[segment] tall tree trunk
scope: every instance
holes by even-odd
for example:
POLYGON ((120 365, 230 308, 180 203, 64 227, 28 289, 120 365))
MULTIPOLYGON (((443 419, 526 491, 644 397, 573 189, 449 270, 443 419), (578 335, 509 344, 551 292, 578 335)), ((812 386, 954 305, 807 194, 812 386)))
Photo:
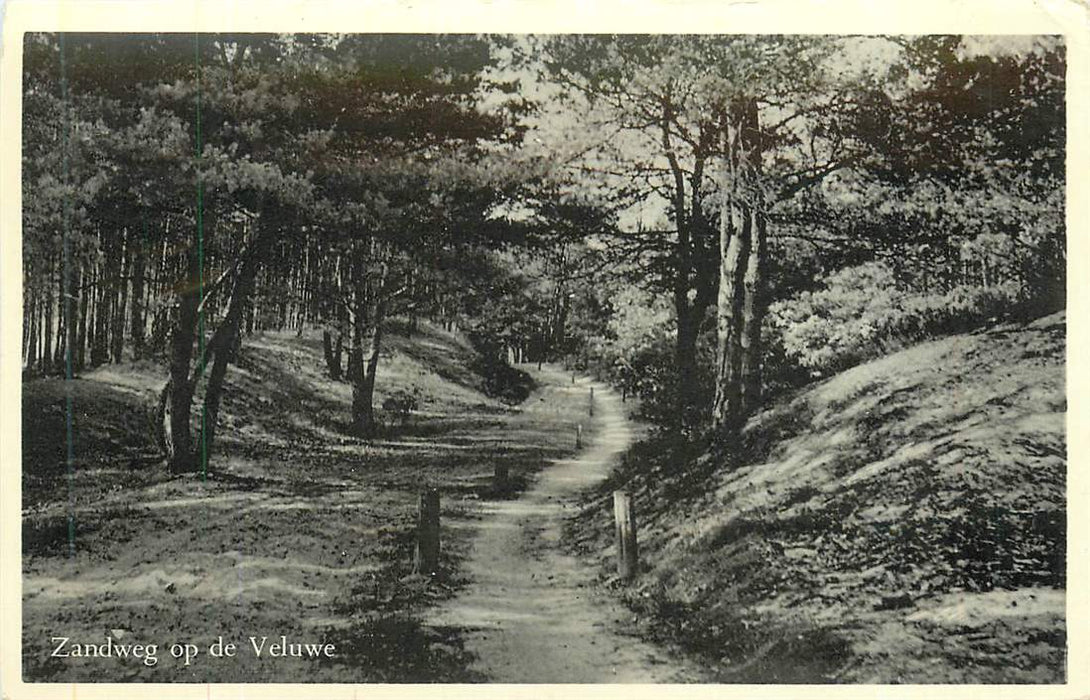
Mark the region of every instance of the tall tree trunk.
POLYGON ((123 255, 119 268, 119 276, 116 288, 115 306, 112 317, 111 342, 110 350, 113 363, 120 363, 122 359, 124 342, 124 334, 128 293, 128 281, 126 273, 130 262, 128 248, 128 236, 125 232, 119 244, 119 254, 123 255))
POLYGON ((144 297, 148 239, 145 223, 142 227, 142 235, 139 243, 130 246, 130 257, 132 261, 132 291, 131 324, 130 332, 133 356, 134 361, 143 359, 145 351, 146 307, 144 297))
POLYGON ((687 422, 692 408, 696 381, 697 344, 699 333, 699 319, 695 318, 695 311, 686 294, 682 303, 675 299, 675 310, 677 317, 677 334, 674 351, 677 376, 678 410, 675 417, 679 427, 687 422))
POLYGON ((340 380, 343 375, 342 365, 343 352, 343 346, 344 333, 338 332, 336 336, 333 352, 333 365, 336 369, 336 377, 333 379, 340 380))
POLYGON ((236 344, 239 339, 244 311, 254 290, 257 273, 262 263, 267 243, 272 237, 267 227, 262 226, 248 251, 235 281, 225 317, 211 339, 207 351, 215 355, 205 391, 203 417, 200 436, 201 466, 206 469, 209 456, 213 450, 219 410, 222 400, 224 381, 228 365, 236 352, 236 344))
MULTIPOLYGON (((356 297, 353 334, 353 352, 357 365, 353 369, 351 377, 353 390, 352 409, 352 428, 357 434, 366 437, 374 435, 377 427, 374 411, 373 401, 377 366, 381 348, 382 330, 386 309, 385 289, 387 272, 385 264, 380 265, 378 280, 370 284, 364 284, 364 271, 363 246, 357 252, 353 274, 356 297)), ((374 260, 374 242, 368 260, 374 260)))
POLYGON ((366 322, 366 317, 358 313, 353 317, 352 326, 351 339, 347 367, 347 375, 351 383, 355 384, 362 371, 364 350, 364 329, 366 322))
POLYGON ((73 374, 80 369, 77 362, 79 342, 79 321, 80 317, 79 292, 82 280, 82 270, 77 266, 76 269, 70 272, 71 276, 68 281, 66 295, 65 325, 66 329, 66 373, 69 368, 73 374))
POLYGON ((357 248, 353 252, 348 275, 351 285, 352 294, 351 341, 348 362, 348 379, 353 391, 352 402, 352 429, 357 431, 362 423, 365 410, 363 406, 363 387, 365 380, 364 364, 365 340, 365 330, 368 320, 368 305, 369 301, 364 276, 364 253, 362 244, 357 244, 357 248))
POLYGON ((366 339, 366 355, 362 381, 353 386, 353 412, 354 426, 359 435, 374 436, 377 426, 375 418, 373 402, 377 368, 380 356, 382 335, 382 326, 385 314, 385 301, 381 298, 373 308, 366 339))
POLYGON ((760 176, 761 142, 756 102, 750 99, 737 99, 730 106, 722 135, 726 159, 724 195, 720 218, 720 268, 717 310, 717 352, 716 391, 712 413, 713 428, 723 440, 734 438, 759 400, 760 376, 760 325, 764 315, 763 272, 766 257, 765 222, 760 176))
POLYGON ((103 271, 98 280, 96 321, 94 342, 91 349, 91 366, 98 366, 108 362, 110 349, 109 336, 111 315, 114 305, 114 297, 119 275, 120 253, 118 249, 117 234, 102 232, 102 241, 105 264, 103 271))
POLYGON ((721 258, 717 316, 716 391, 712 409, 713 428, 730 436, 740 427, 743 416, 741 404, 741 340, 743 305, 743 276, 749 255, 750 241, 749 220, 743 205, 735 200, 721 218, 720 249, 721 258))
POLYGON ((179 296, 174 314, 170 345, 170 375, 160 399, 160 426, 162 430, 162 443, 168 459, 171 472, 175 473, 195 470, 197 466, 191 425, 193 388, 189 381, 189 372, 196 332, 197 309, 199 301, 195 292, 188 292, 179 296))
POLYGON ((336 381, 341 378, 341 357, 340 353, 341 341, 339 335, 336 341, 337 350, 335 352, 333 338, 330 330, 323 330, 323 350, 326 363, 330 378, 336 381))
POLYGON ((62 266, 58 276, 57 343, 53 360, 53 364, 57 372, 63 375, 67 372, 66 362, 69 320, 71 316, 71 306, 69 300, 69 294, 71 282, 69 275, 70 271, 66 263, 62 261, 62 266))
POLYGON ((102 273, 102 266, 96 262, 92 268, 92 276, 91 281, 84 291, 88 304, 88 311, 86 321, 86 337, 84 348, 87 362, 85 366, 89 365, 93 366, 92 358, 99 311, 98 294, 102 273))
POLYGON ((94 334, 90 351, 90 362, 92 366, 100 366, 108 360, 108 344, 109 312, 110 307, 107 289, 109 285, 107 275, 101 275, 98 280, 98 286, 95 291, 96 301, 96 309, 94 327, 94 334))
POLYGON ((53 264, 50 259, 50 272, 49 283, 46 287, 45 312, 42 337, 43 343, 39 360, 39 364, 43 373, 51 373, 53 369, 52 364, 53 332, 54 316, 53 312, 54 306, 52 275, 53 264))
POLYGON ((200 301, 198 280, 201 273, 195 245, 185 252, 186 264, 186 273, 176 293, 169 349, 169 379, 160 400, 160 426, 162 430, 162 445, 168 457, 171 472, 193 471, 197 466, 191 425, 193 392, 195 388, 189 377, 197 331, 198 310, 200 301))
POLYGON ((680 429, 695 421, 697 389, 697 344, 708 301, 700 292, 699 266, 702 261, 694 255, 700 248, 699 236, 704 234, 701 193, 708 135, 703 131, 690 177, 687 196, 686 171, 682 168, 673 145, 673 126, 676 115, 675 106, 667 95, 661 101, 661 145, 666 156, 672 177, 671 194, 671 207, 677 231, 677 240, 674 246, 674 265, 672 290, 677 326, 674 357, 677 380, 677 407, 673 427, 680 429), (690 296, 695 284, 698 293, 695 299, 690 296), (687 207, 687 200, 691 201, 691 207, 687 207))
POLYGON ((92 289, 93 277, 89 277, 88 271, 84 270, 81 275, 79 290, 78 329, 75 348, 74 361, 76 371, 81 371, 85 368, 89 297, 92 289))
POLYGON ((750 214, 750 229, 752 238, 743 279, 744 300, 742 306, 741 361, 741 410, 744 417, 751 414, 760 406, 762 379, 761 366, 762 354, 761 329, 767 307, 766 293, 767 222, 759 199, 756 207, 750 214))
POLYGON ((35 295, 31 295, 26 304, 27 311, 25 318, 28 319, 28 329, 25 341, 24 360, 24 365, 28 371, 34 371, 36 363, 36 351, 38 340, 38 306, 35 295))

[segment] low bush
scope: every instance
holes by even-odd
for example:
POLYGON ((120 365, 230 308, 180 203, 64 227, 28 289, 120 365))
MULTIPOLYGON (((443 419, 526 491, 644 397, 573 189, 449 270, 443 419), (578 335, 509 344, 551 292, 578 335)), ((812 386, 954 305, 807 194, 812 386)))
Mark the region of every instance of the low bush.
POLYGON ((528 373, 513 367, 507 363, 505 347, 502 341, 488 334, 479 332, 470 332, 469 339, 478 353, 478 359, 471 363, 470 369, 484 380, 483 388, 486 394, 511 405, 515 405, 525 401, 536 385, 528 373))
POLYGON ((921 292, 899 287, 895 284, 893 270, 883 262, 872 262, 838 271, 825 279, 825 287, 817 291, 804 292, 771 305, 768 318, 770 350, 781 354, 777 369, 790 372, 791 364, 803 369, 812 377, 828 375, 928 339, 971 330, 1015 314, 1022 304, 1019 284, 1013 282, 982 286, 960 285, 943 292, 921 292))
POLYGON ((397 418, 399 422, 403 425, 407 422, 411 412, 419 408, 419 402, 416 394, 405 390, 397 390, 385 398, 382 405, 383 410, 388 414, 397 418))

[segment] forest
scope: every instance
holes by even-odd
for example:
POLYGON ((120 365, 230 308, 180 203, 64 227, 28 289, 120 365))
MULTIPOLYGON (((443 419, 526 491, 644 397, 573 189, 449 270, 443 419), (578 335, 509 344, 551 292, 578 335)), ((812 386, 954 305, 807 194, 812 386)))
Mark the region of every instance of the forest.
MULTIPOLYGON (((315 339, 320 364, 304 367, 346 391, 333 432, 362 446, 396 438, 411 414, 429 415, 422 395, 382 374, 396 353, 426 352, 439 332, 466 338, 487 395, 516 408, 542 384, 542 365, 610 386, 651 436, 626 463, 668 461, 681 489, 702 489, 710 464, 729 473, 759 460, 760 440, 748 425, 820 383, 881 358, 947 337, 1032 322, 1063 311, 1066 302, 1065 45, 1060 36, 217 34, 27 34, 24 39, 22 217, 24 405, 42 383, 132 371, 159 379, 139 410, 155 446, 143 449, 141 470, 162 465, 164 478, 230 474, 221 446, 241 420, 224 414, 243 380, 276 383, 246 362, 247 346, 268 337, 315 339)), ((73 440, 71 390, 56 410, 69 416, 67 431, 51 435, 68 481, 84 459, 73 440)), ((1043 580, 1062 586, 1062 564, 1047 564, 1043 580)), ((64 501, 63 479, 53 490, 34 497, 64 501)), ((24 504, 34 468, 24 453, 24 504)))
POLYGON ((162 441, 175 469, 191 469, 211 452, 223 378, 242 337, 258 329, 322 328, 329 373, 353 384, 352 422, 363 435, 374 429, 373 384, 386 320, 427 318, 466 325, 497 354, 508 348, 525 360, 574 358, 641 396, 658 419, 681 431, 729 437, 767 395, 918 341, 999 318, 1033 318, 1065 305, 1063 42, 1048 38, 973 45, 958 38, 626 37, 121 36, 31 35, 26 46, 24 161, 24 372, 68 375, 129 359, 162 359, 170 372, 160 408, 162 441), (540 98, 519 91, 519 81, 532 81, 540 98))

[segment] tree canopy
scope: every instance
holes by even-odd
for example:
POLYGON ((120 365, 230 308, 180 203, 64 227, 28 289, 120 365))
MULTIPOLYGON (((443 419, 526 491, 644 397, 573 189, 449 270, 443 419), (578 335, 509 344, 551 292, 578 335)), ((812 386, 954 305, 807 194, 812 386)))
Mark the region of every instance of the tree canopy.
POLYGON ((645 396, 647 409, 676 432, 714 434, 729 442, 768 394, 902 344, 994 318, 1039 314, 1064 304, 1064 45, 1060 38, 653 35, 470 36, 466 35, 27 34, 24 47, 24 367, 28 373, 78 373, 89 367, 132 360, 162 361, 166 370, 157 423, 164 449, 175 470, 207 467, 225 376, 244 335, 268 328, 321 330, 330 374, 353 384, 352 431, 373 434, 375 371, 389 319, 459 321, 499 356, 592 365, 645 396))

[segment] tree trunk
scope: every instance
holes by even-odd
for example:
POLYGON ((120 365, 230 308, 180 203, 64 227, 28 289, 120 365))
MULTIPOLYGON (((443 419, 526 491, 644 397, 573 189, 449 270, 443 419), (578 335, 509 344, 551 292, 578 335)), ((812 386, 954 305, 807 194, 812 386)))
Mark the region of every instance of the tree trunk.
POLYGON ((130 255, 132 262, 132 288, 131 327, 130 332, 133 356, 134 361, 143 359, 145 351, 145 338, 146 316, 144 296, 145 292, 145 284, 147 249, 147 237, 145 228, 140 244, 132 245, 130 255))
POLYGON ((698 407, 697 374, 697 345, 706 310, 711 301, 701 274, 707 267, 703 236, 711 237, 703 212, 702 193, 705 163, 714 132, 702 127, 699 145, 695 146, 693 169, 688 175, 681 165, 673 144, 675 136, 673 127, 677 108, 668 97, 663 97, 661 105, 661 145, 672 174, 671 207, 677 231, 677 240, 674 246, 674 265, 672 290, 677 326, 674 357, 677 382, 675 424, 677 430, 697 422, 695 411, 698 407))
POLYGON ((767 221, 758 201, 758 208, 750 212, 750 227, 752 239, 743 280, 744 299, 742 307, 741 358, 741 410, 744 417, 752 414, 760 405, 762 380, 761 367, 762 352, 761 329, 767 306, 765 290, 767 248, 767 221))
POLYGON ((88 300, 91 288, 90 281, 94 281, 92 276, 89 281, 88 270, 82 271, 79 289, 79 300, 78 325, 74 358, 76 372, 81 372, 85 367, 88 306, 88 300))
MULTIPOLYGON (((385 264, 381 264, 377 281, 368 285, 363 284, 364 260, 357 258, 354 271, 354 285, 357 291, 354 317, 353 346, 356 363, 352 376, 353 395, 352 406, 352 424, 354 433, 366 437, 374 436, 377 426, 374 413, 373 402, 376 374, 381 346, 382 331, 386 310, 386 284, 387 270, 385 264), (366 331, 362 328, 366 323, 366 331)), ((370 259, 374 259, 374 252, 372 248, 370 259)), ((356 255, 363 253, 361 248, 356 255)))
POLYGON ((84 291, 88 304, 88 311, 85 323, 86 329, 86 337, 84 345, 84 350, 86 362, 85 366, 93 365, 92 357, 95 340, 95 333, 97 326, 97 319, 99 312, 98 291, 102 274, 102 265, 95 263, 92 269, 93 273, 91 282, 84 291))
MULTIPOLYGON (((687 300, 683 306, 674 304, 678 310, 677 327, 677 335, 675 343, 675 358, 678 386, 678 410, 676 418, 681 426, 690 421, 692 412, 696 386, 697 344, 699 333, 700 319, 697 315, 697 310, 687 300)), ((703 309, 699 309, 702 315, 703 309)))
POLYGON ((716 391, 712 409, 713 428, 730 436, 740 427, 743 416, 741 404, 741 340, 743 305, 743 276, 749 255, 750 241, 749 221, 743 206, 735 201, 723 215, 721 221, 721 258, 717 318, 717 348, 716 391))
POLYGON ((353 386, 353 415, 355 428, 359 435, 373 436, 377 426, 374 414, 373 400, 376 376, 380 354, 385 305, 381 299, 374 308, 366 340, 366 362, 362 376, 362 381, 353 386))
POLYGON ((26 301, 27 315, 29 322, 28 336, 26 340, 26 347, 24 355, 24 363, 28 371, 34 371, 37 358, 36 354, 38 341, 38 305, 35 300, 35 296, 26 301))
POLYGON ((98 280, 98 288, 96 292, 97 309, 93 344, 91 350, 91 366, 99 366, 109 361, 109 337, 111 313, 113 305, 113 298, 119 275, 119 256, 115 242, 116 235, 102 233, 103 239, 102 243, 105 263, 98 280))
POLYGON ((113 363, 120 363, 122 359, 128 288, 127 277, 125 273, 130 262, 128 239, 127 233, 123 232, 118 245, 118 253, 121 258, 118 268, 118 278, 116 286, 115 303, 112 319, 111 340, 110 350, 113 363))
POLYGON ((106 275, 101 275, 98 281, 98 287, 95 291, 96 299, 96 310, 94 326, 94 334, 90 351, 90 362, 92 366, 100 366, 108 360, 108 344, 109 298, 107 291, 108 279, 106 275))
POLYGON ((68 271, 63 262, 58 277, 57 298, 58 302, 57 315, 57 342, 52 360, 53 366, 58 373, 63 375, 66 371, 65 360, 66 354, 67 329, 69 314, 69 303, 67 295, 69 282, 67 277, 68 271))
POLYGON ((201 272, 195 251, 186 251, 187 266, 185 278, 176 294, 176 298, 169 350, 170 379, 164 388, 160 403, 160 425, 163 431, 161 442, 168 457, 170 470, 174 472, 193 471, 197 466, 191 427, 192 402, 194 387, 189 378, 200 301, 197 280, 201 272))
POLYGON ((82 280, 82 271, 78 268, 70 272, 66 293, 65 308, 66 343, 66 374, 73 374, 78 370, 77 363, 79 336, 79 314, 78 295, 82 280))
POLYGON ((352 389, 352 417, 351 430, 363 434, 361 428, 366 421, 365 414, 370 409, 364 407, 365 386, 364 355, 365 329, 368 319, 368 296, 364 276, 365 257, 362 244, 357 244, 350 266, 349 276, 353 297, 351 321, 351 343, 348 361, 348 376, 352 389))
POLYGON ((208 458, 213 449, 218 416, 228 364, 235 353, 236 342, 240 337, 243 314, 253 291, 258 270, 263 262, 264 244, 272 237, 263 229, 259 229, 258 238, 247 253, 236 279, 225 317, 211 339, 208 350, 215 355, 205 391, 200 445, 202 469, 207 469, 208 458))
POLYGON ((749 99, 738 99, 731 104, 722 135, 726 157, 724 195, 720 218, 720 268, 717 310, 717 353, 716 392, 712 413, 713 428, 723 440, 735 438, 748 415, 758 405, 760 385, 760 326, 764 316, 765 297, 763 291, 766 250, 766 225, 760 179, 761 142, 756 102, 749 99))
POLYGON ((52 357, 53 339, 53 310, 54 306, 52 276, 52 259, 50 265, 51 272, 49 280, 50 282, 46 287, 45 312, 42 330, 42 339, 43 343, 39 359, 39 365, 43 373, 51 373, 53 369, 51 362, 52 357))
POLYGON ((358 381, 362 374, 364 348, 363 350, 363 327, 365 322, 363 318, 359 318, 358 321, 353 320, 352 327, 352 334, 347 365, 347 375, 350 382, 354 385, 358 381))
POLYGON ((330 378, 336 381, 341 378, 341 358, 340 354, 341 340, 339 335, 336 342, 337 351, 334 350, 334 343, 331 332, 325 329, 323 332, 323 351, 330 378))

